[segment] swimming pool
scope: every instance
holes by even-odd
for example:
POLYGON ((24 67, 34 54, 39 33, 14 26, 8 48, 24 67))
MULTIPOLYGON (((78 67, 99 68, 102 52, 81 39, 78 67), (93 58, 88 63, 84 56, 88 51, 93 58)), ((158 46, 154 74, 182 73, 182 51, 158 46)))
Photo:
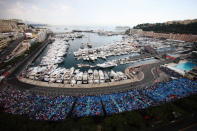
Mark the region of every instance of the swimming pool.
POLYGON ((186 63, 182 63, 175 66, 177 68, 185 71, 189 71, 192 70, 196 65, 197 67, 197 64, 192 62, 184 62, 186 63))

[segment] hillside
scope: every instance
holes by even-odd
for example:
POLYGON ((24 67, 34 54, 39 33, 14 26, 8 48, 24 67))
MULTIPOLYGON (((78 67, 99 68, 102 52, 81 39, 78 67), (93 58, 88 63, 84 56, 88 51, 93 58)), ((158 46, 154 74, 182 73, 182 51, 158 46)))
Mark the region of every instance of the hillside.
POLYGON ((186 20, 182 20, 172 21, 168 21, 164 23, 169 24, 174 24, 172 23, 185 24, 196 23, 197 21, 197 19, 189 20, 190 19, 186 20))
POLYGON ((163 23, 156 23, 152 24, 150 23, 140 24, 136 26, 134 26, 134 29, 142 29, 144 31, 153 31, 157 33, 171 33, 188 34, 197 34, 197 19, 195 19, 193 20, 176 21, 170 21, 163 23))

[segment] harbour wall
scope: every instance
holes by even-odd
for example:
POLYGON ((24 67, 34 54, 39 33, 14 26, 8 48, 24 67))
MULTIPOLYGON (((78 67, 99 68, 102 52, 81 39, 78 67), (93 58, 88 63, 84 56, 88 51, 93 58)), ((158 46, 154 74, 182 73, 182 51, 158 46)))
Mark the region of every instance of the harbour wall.
POLYGON ((131 79, 125 80, 114 82, 103 83, 97 84, 78 84, 80 85, 76 84, 72 85, 70 84, 54 83, 45 82, 41 81, 33 80, 25 78, 20 78, 19 76, 18 80, 24 83, 25 83, 37 86, 46 87, 64 88, 93 88, 104 87, 102 88, 107 87, 117 86, 119 85, 130 84, 130 83, 138 81, 137 79, 131 79))

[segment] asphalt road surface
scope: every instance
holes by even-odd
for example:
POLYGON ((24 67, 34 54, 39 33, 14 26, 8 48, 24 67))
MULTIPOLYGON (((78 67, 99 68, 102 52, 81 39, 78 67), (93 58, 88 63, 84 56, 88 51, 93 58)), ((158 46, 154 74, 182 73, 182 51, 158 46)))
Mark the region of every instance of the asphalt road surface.
POLYGON ((24 37, 22 37, 8 44, 8 46, 0 52, 0 63, 4 61, 9 54, 11 54, 11 53, 19 44, 20 43, 24 40, 24 37))

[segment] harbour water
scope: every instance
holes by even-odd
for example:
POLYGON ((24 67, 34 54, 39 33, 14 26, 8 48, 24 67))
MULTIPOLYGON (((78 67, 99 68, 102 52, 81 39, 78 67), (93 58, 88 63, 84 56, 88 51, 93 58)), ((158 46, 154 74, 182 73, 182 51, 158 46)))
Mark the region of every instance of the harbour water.
POLYGON ((55 26, 47 26, 47 28, 48 28, 54 32, 57 33, 67 32, 71 32, 73 30, 95 30, 110 31, 117 31, 115 32, 119 31, 123 31, 115 28, 117 27, 113 26, 69 26, 57 25, 55 26))
MULTIPOLYGON (((99 63, 102 63, 106 61, 102 59, 98 59, 94 62, 89 61, 77 60, 74 56, 73 52, 77 51, 80 47, 82 42, 83 43, 87 43, 88 42, 92 44, 92 48, 98 47, 112 43, 116 41, 120 41, 122 38, 122 36, 99 36, 98 34, 92 33, 84 33, 84 37, 80 39, 76 39, 72 41, 70 41, 70 47, 68 51, 68 53, 65 57, 64 62, 61 64, 59 65, 68 68, 73 67, 77 68, 77 64, 89 64, 94 66, 95 65, 99 63)), ((111 57, 106 60, 114 59, 115 58, 111 57)), ((83 68, 79 68, 82 70, 85 70, 84 66, 83 68)))

